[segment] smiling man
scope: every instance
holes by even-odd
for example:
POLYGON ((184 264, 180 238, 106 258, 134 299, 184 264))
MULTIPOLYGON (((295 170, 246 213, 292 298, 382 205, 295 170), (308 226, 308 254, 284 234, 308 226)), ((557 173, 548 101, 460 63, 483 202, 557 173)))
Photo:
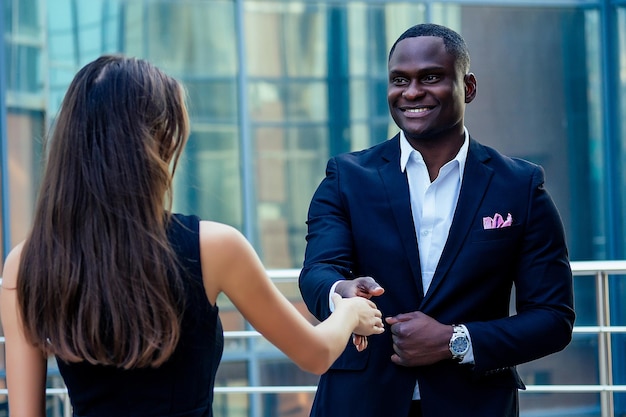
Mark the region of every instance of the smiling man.
POLYGON ((471 138, 464 124, 465 107, 477 96, 477 77, 470 72, 470 56, 461 35, 440 25, 422 24, 408 29, 394 44, 389 55, 388 102, 391 116, 401 130, 395 137, 366 150, 335 156, 328 161, 326 176, 315 193, 309 208, 307 246, 300 281, 301 294, 311 312, 319 319, 327 318, 333 307, 329 295, 373 297, 391 330, 368 340, 358 335, 319 383, 311 415, 322 417, 400 417, 411 416, 518 417, 518 390, 525 388, 514 366, 563 350, 570 342, 574 320, 572 280, 561 217, 544 187, 543 168, 526 161, 507 157, 471 138), (509 312, 510 296, 515 285, 515 315, 509 312))

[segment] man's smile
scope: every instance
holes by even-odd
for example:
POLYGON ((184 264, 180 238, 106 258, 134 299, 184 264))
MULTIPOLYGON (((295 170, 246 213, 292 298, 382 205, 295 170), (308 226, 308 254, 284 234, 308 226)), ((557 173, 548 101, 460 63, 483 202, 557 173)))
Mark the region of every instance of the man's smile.
POLYGON ((421 115, 430 111, 433 110, 434 106, 422 106, 418 107, 399 107, 399 110, 404 114, 408 116, 415 115, 421 115))

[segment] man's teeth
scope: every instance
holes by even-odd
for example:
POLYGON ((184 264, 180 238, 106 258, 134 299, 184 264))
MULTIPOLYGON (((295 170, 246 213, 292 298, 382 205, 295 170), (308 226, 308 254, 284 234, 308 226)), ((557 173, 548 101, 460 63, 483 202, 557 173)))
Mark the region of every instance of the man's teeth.
POLYGON ((407 112, 414 113, 419 113, 424 112, 430 110, 427 108, 418 108, 416 109, 408 109, 404 110, 407 112))

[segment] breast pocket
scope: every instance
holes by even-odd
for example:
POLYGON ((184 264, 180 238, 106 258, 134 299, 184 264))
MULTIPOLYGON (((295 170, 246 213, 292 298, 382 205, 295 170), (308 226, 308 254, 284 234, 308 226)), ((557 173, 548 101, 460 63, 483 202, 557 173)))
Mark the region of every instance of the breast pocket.
POLYGON ((521 236, 522 230, 522 225, 513 225, 507 227, 491 229, 484 229, 474 230, 471 234, 471 243, 489 242, 493 242, 507 240, 515 240, 521 236))

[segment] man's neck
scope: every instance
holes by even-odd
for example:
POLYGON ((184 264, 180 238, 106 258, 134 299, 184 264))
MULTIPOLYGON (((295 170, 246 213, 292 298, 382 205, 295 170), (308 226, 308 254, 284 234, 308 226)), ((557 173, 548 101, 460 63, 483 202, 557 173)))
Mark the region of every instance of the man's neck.
POLYGON ((407 136, 407 139, 413 148, 420 152, 428 171, 431 182, 437 178, 440 168, 453 159, 454 159, 463 145, 465 138, 464 131, 459 135, 451 136, 434 139, 419 140, 411 139, 407 136))

